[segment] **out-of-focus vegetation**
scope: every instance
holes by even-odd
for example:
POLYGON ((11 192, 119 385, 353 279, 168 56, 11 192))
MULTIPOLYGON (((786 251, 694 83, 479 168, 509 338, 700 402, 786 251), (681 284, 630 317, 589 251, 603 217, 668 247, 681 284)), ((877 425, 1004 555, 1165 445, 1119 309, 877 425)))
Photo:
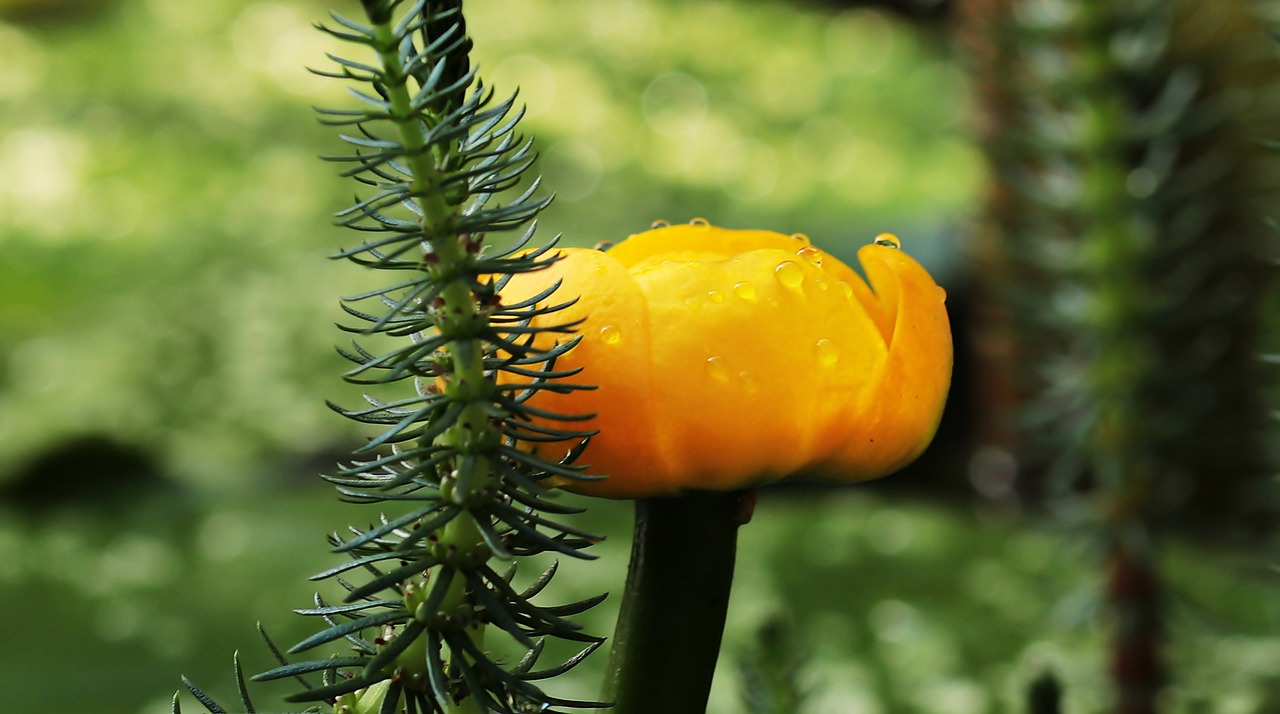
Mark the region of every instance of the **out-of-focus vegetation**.
MULTIPOLYGON (((0 0, 0 484, 27 475, 36 456, 88 435, 136 449, 187 490, 146 499, 22 513, 20 504, 0 509, 0 601, 10 614, 0 682, 4 712, 165 712, 180 670, 219 693, 231 693, 229 654, 241 648, 249 670, 270 666, 251 624, 260 617, 283 644, 305 634, 307 624, 285 611, 309 604, 306 576, 332 565, 321 536, 352 517, 317 480, 283 479, 329 468, 335 457, 311 458, 361 437, 322 404, 356 398, 338 379, 336 298, 364 289, 365 276, 323 256, 352 239, 329 224, 325 214, 345 204, 350 187, 314 155, 340 146, 311 116, 309 104, 341 105, 341 87, 305 73, 332 47, 308 26, 332 6, 321 1, 0 0)), ((829 12, 780 1, 478 0, 467 7, 483 73, 502 91, 520 85, 548 187, 559 196, 540 229, 580 245, 619 238, 661 219, 707 216, 722 225, 800 231, 844 258, 876 232, 893 229, 947 286, 960 278, 958 236, 983 182, 977 149, 964 137, 967 83, 938 38, 876 11, 829 12)), ((1067 685, 1067 712, 1097 712, 1105 696, 1094 618, 1095 554, 1054 534, 916 505, 877 501, 855 490, 836 497, 768 498, 743 536, 726 652, 712 711, 738 711, 732 652, 746 648, 757 625, 785 610, 813 655, 802 676, 811 691, 805 712, 1018 712, 1026 684, 1047 666, 1067 685)), ((1245 714, 1280 707, 1280 605, 1273 578, 1252 558, 1175 545, 1164 565, 1173 585, 1171 711, 1245 714)), ((575 565, 558 581, 582 594, 621 589, 629 516, 623 504, 592 504, 595 526, 610 534, 599 562, 575 565)), ((84 484, 111 477, 84 458, 64 460, 84 484)), ((592 697, 602 655, 567 692, 592 697)), ((588 630, 608 631, 614 609, 594 610, 588 630)))
MULTIPOLYGON (((981 524, 947 509, 874 498, 853 488, 837 492, 766 493, 751 524, 743 529, 725 646, 709 712, 720 714, 742 712, 736 657, 753 647, 754 632, 773 618, 784 614, 809 656, 798 677, 809 693, 799 714, 1019 712, 1028 684, 1047 668, 1065 683, 1067 712, 1100 712, 1107 691, 1096 655, 1102 639, 1094 618, 1092 560, 1072 551, 1060 533, 1010 528, 1001 520, 981 524)), ((0 685, 7 714, 84 711, 107 714, 162 713, 182 671, 225 701, 235 699, 229 658, 237 648, 250 672, 273 665, 253 626, 257 617, 282 646, 311 634, 310 623, 286 613, 288 608, 309 606, 311 588, 304 578, 335 563, 319 546, 319 526, 352 518, 322 487, 312 487, 209 502, 182 510, 165 501, 117 515, 67 510, 42 523, 5 511, 0 522, 0 606, 21 614, 5 626, 13 646, 0 659, 0 685), (56 685, 72 677, 75 687, 56 685)), ((1240 559, 1182 545, 1168 552, 1168 570, 1179 599, 1172 628, 1177 685, 1168 695, 1169 711, 1238 714, 1273 711, 1280 703, 1280 638, 1273 636, 1280 611, 1271 576, 1240 559), (1204 619, 1224 601, 1235 603, 1230 618, 1204 619)), ((565 600, 610 591, 613 597, 582 620, 589 632, 611 629, 626 568, 631 510, 626 502, 592 501, 586 524, 608 536, 595 563, 563 562, 555 597, 565 600)), ((552 691, 593 697, 606 662, 595 656, 552 691)), ((293 688, 280 684, 252 689, 263 711, 285 710, 278 698, 293 688)))

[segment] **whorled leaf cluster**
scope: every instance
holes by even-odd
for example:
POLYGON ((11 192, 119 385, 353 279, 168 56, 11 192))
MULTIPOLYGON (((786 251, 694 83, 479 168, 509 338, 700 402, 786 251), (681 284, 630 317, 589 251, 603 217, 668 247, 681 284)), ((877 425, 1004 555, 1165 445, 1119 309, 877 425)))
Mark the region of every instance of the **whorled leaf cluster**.
POLYGON ((1273 236, 1261 218, 1275 189, 1275 161, 1257 144, 1276 115, 1276 63, 1254 4, 1235 0, 979 0, 963 5, 962 27, 983 112, 982 138, 994 175, 978 246, 987 293, 986 320, 978 339, 988 366, 984 401, 1015 410, 1021 419, 1014 425, 991 423, 986 438, 1012 448, 1024 467, 1049 466, 1059 489, 1069 493, 1098 483, 1123 495, 1116 503, 1133 512, 1189 515, 1184 504, 1195 503, 1197 513, 1239 514, 1258 504, 1250 495, 1270 475, 1258 354, 1262 303, 1272 277, 1273 236))
POLYGON ((337 214, 339 222, 367 236, 336 256, 394 277, 389 285, 344 299, 344 310, 357 323, 343 328, 366 339, 341 352, 355 365, 344 375, 348 381, 385 390, 388 384, 412 386, 395 399, 367 395, 364 408, 332 407, 344 416, 381 429, 338 473, 327 477, 352 504, 383 504, 390 512, 368 527, 330 536, 332 546, 352 559, 313 577, 338 583, 346 594, 335 604, 316 596, 314 606, 296 612, 323 620, 321 630, 289 649, 290 656, 339 642, 349 652, 293 662, 271 644, 281 664, 253 680, 298 679, 304 686, 290 701, 327 703, 337 712, 522 712, 597 705, 549 696, 536 683, 571 669, 602 642, 567 619, 597 604, 603 596, 557 607, 533 603, 557 570, 553 566, 524 589, 513 585, 515 567, 495 564, 548 551, 577 558, 599 538, 560 521, 577 510, 548 499, 544 479, 589 479, 573 461, 592 434, 534 425, 534 416, 573 422, 584 415, 548 415, 525 403, 535 393, 589 388, 569 381, 574 372, 556 370, 555 360, 574 345, 572 324, 531 327, 531 318, 560 310, 566 303, 540 308, 555 288, 517 304, 502 304, 497 293, 511 276, 550 265, 549 245, 530 249, 535 217, 549 200, 535 195, 537 181, 509 199, 534 159, 529 142, 518 134, 514 97, 497 103, 472 68, 460 0, 363 0, 368 24, 333 15, 334 25, 318 27, 372 57, 358 61, 330 55, 337 69, 318 73, 350 81, 358 109, 318 109, 323 122, 340 127, 351 152, 331 158, 364 187, 351 206, 337 214), (498 631, 523 646, 528 654, 514 665, 496 662, 484 640, 498 631), (581 652, 558 665, 536 668, 548 637, 581 642, 581 652), (514 247, 490 251, 485 237, 512 229, 524 232, 514 247), (555 444, 563 459, 547 460, 516 444, 555 444), (559 337, 548 350, 535 346, 535 337, 549 331, 559 337), (379 351, 366 345, 369 339, 393 346, 379 351))

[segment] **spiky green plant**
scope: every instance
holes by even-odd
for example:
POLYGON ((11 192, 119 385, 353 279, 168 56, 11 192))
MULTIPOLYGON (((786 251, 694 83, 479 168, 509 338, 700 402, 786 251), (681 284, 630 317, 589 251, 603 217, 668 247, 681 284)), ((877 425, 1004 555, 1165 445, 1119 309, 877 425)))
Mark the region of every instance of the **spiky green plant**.
POLYGON ((996 177, 982 247, 993 313, 1004 318, 989 335, 1000 365, 989 372, 997 394, 1016 395, 1021 417, 1010 441, 1026 465, 1046 464, 1060 504, 1088 503, 1107 553, 1107 599, 1113 634, 1109 669, 1116 686, 1116 712, 1150 712, 1163 680, 1161 590, 1152 544, 1155 528, 1176 514, 1185 524, 1201 510, 1239 518, 1251 510, 1249 494, 1271 474, 1262 439, 1266 432, 1258 358, 1259 308, 1272 272, 1261 202, 1270 188, 1270 159, 1257 146, 1265 100, 1263 55, 1248 54, 1265 36, 1247 3, 1212 0, 977 0, 969 5, 968 38, 988 119, 985 141, 996 177))
MULTIPOLYGON (((530 417, 547 415, 525 404, 539 390, 586 389, 554 364, 576 341, 566 336, 547 350, 534 345, 539 333, 570 334, 573 324, 533 327, 529 320, 565 306, 537 307, 555 288, 518 304, 502 304, 497 293, 511 276, 550 265, 550 244, 530 250, 535 217, 549 200, 536 195, 536 180, 512 197, 533 160, 530 143, 518 134, 514 97, 497 103, 471 67, 461 0, 362 0, 368 24, 333 15, 333 24, 319 29, 367 54, 358 61, 330 55, 337 68, 320 74, 352 82, 357 108, 319 110, 322 122, 343 128, 351 153, 333 157, 362 188, 353 205, 337 214, 339 222, 367 236, 336 256, 390 276, 385 286, 344 299, 343 309, 357 324, 343 328, 366 339, 341 353, 354 364, 345 379, 392 396, 367 396, 368 407, 333 409, 379 430, 337 474, 326 477, 349 503, 384 505, 388 512, 374 524, 329 537, 333 548, 351 559, 312 578, 337 582, 345 593, 337 604, 316 596, 314 606, 297 612, 323 621, 319 631, 290 648, 287 654, 318 653, 292 663, 272 644, 280 666, 252 677, 258 681, 295 678, 305 686, 288 700, 319 703, 338 712, 523 712, 598 705, 551 696, 535 683, 570 670, 601 643, 567 619, 601 601, 602 596, 555 607, 533 603, 555 573, 554 565, 522 591, 513 584, 516 559, 548 552, 579 558, 599 538, 559 521, 575 510, 547 499, 544 478, 589 479, 573 462, 591 433, 534 426, 530 417), (584 643, 579 654, 548 668, 534 669, 548 637, 584 643), (527 649, 526 657, 509 667, 494 660, 487 638, 504 635, 527 649), (564 459, 552 462, 516 447, 517 442, 555 445, 564 459), (486 237, 513 229, 524 232, 511 248, 490 250, 486 237), (341 654, 319 653, 332 643, 346 646, 341 654), (388 346, 382 350, 368 348, 369 338, 388 346)), ((242 706, 252 712, 237 660, 242 706)), ((211 712, 217 703, 191 688, 211 712)), ((583 419, 578 415, 552 415, 561 420, 583 419)))

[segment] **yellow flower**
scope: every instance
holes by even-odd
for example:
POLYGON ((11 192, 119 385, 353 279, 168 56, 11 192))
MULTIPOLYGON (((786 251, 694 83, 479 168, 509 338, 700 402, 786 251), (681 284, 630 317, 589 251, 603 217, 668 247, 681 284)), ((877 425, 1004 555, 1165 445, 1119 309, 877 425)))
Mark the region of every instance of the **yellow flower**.
MULTIPOLYGON (((507 304, 530 298, 562 279, 562 286, 547 302, 559 303, 580 295, 573 307, 536 319, 535 324, 561 324, 581 318, 582 341, 556 363, 556 370, 583 368, 571 381, 597 385, 599 389, 561 394, 539 392, 529 405, 562 414, 596 414, 585 427, 598 430, 580 460, 605 481, 562 483, 572 490, 605 497, 630 498, 675 494, 688 489, 729 490, 797 476, 836 481, 865 480, 897 470, 917 457, 933 437, 946 398, 952 367, 952 343, 942 290, 918 263, 897 248, 897 239, 886 235, 857 253, 874 291, 851 268, 801 239, 768 231, 723 229, 698 222, 654 229, 631 237, 607 251, 562 248, 562 259, 546 270, 516 276, 501 291, 507 304)), ((582 428, 582 423, 541 422, 545 427, 582 428)))

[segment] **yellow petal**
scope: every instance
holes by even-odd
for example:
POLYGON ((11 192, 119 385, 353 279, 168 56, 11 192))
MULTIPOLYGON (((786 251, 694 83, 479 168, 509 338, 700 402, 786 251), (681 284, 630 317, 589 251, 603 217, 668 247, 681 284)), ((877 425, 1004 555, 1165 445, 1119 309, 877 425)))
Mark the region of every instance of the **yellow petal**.
POLYGON ((685 224, 660 228, 633 235, 609 249, 609 254, 632 271, 665 261, 692 260, 723 260, 751 250, 769 248, 793 252, 806 244, 776 232, 760 230, 729 230, 703 224, 685 224))
POLYGON ((789 250, 757 249, 721 261, 671 261, 636 271, 635 277, 645 295, 651 322, 652 385, 660 448, 672 465, 672 480, 682 488, 731 489, 791 475, 830 453, 829 445, 820 443, 820 427, 831 419, 845 400, 864 398, 869 386, 860 376, 885 360, 886 349, 874 325, 823 269, 797 256, 795 240, 779 235, 789 250))
POLYGON ((871 478, 895 471, 916 458, 931 441, 939 422, 949 388, 953 360, 951 332, 945 306, 945 293, 916 261, 899 249, 869 244, 858 251, 860 260, 875 291, 879 305, 870 307, 867 312, 892 316, 888 356, 882 371, 873 378, 874 392, 870 403, 850 406, 844 417, 849 439, 830 464, 833 477, 845 479, 871 478))

